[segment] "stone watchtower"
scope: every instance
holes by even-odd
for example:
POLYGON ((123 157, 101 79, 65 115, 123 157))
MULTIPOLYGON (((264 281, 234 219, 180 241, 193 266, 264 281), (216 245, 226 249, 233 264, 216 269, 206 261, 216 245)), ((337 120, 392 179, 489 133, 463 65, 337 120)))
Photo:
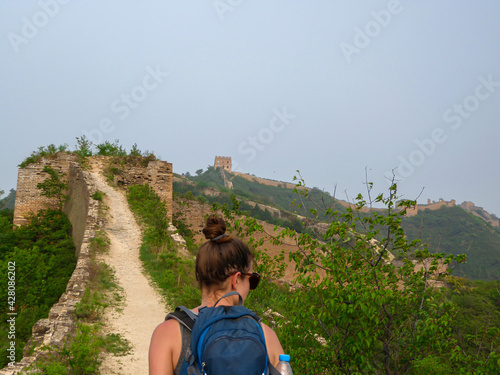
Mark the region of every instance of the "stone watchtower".
POLYGON ((216 156, 215 158, 214 165, 214 169, 222 168, 223 170, 231 173, 232 171, 232 164, 231 157, 216 156))

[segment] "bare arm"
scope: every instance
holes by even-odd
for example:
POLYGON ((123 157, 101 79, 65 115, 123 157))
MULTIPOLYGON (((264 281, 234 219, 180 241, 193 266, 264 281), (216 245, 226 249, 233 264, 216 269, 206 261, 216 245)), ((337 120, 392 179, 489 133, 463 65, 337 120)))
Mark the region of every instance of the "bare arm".
POLYGON ((182 342, 179 323, 172 319, 160 324, 155 330, 152 336, 149 351, 149 375, 173 375, 180 354, 181 340, 182 342))
POLYGON ((279 340, 276 334, 270 327, 263 323, 262 322, 262 326, 265 336, 267 349, 268 351, 269 359, 273 366, 277 365, 279 361, 279 355, 284 353, 283 349, 279 340))

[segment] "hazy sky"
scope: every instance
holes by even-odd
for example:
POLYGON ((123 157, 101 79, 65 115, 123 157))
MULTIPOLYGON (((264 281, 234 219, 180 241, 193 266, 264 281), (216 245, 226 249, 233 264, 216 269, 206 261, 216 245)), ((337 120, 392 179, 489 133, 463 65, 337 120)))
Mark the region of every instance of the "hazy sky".
POLYGON ((468 200, 499 216, 500 104, 500 0, 416 0, 412 1, 296 0, 148 0, 86 0, 3 0, 0 4, 0 122, 1 126, 0 188, 7 191, 16 185, 17 165, 35 149, 52 143, 76 145, 75 138, 84 134, 96 143, 118 139, 128 150, 136 142, 141 150, 150 150, 173 164, 175 173, 193 172, 213 164, 214 155, 230 156, 241 171, 276 180, 290 181, 299 169, 309 185, 333 192, 342 200, 364 191, 365 167, 378 192, 387 188, 386 175, 395 169, 403 197, 414 199, 425 188, 418 201, 456 199, 458 203, 468 200))

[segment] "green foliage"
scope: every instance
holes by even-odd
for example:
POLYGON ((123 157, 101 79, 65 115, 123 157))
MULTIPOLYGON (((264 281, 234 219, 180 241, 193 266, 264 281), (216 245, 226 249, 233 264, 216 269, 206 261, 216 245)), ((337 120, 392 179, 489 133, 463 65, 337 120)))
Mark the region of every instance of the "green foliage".
POLYGON ((38 163, 43 158, 54 158, 58 152, 65 151, 68 149, 68 145, 64 144, 65 145, 56 146, 53 144, 46 146, 40 146, 37 150, 32 152, 30 156, 23 160, 18 166, 20 168, 24 168, 31 164, 38 163))
MULTIPOLYGON (((152 278, 165 293, 165 297, 169 299, 175 306, 184 305, 188 306, 197 304, 201 298, 194 273, 194 262, 192 258, 185 259, 176 253, 175 245, 168 234, 168 229, 167 211, 165 205, 151 187, 147 185, 138 185, 130 187, 127 196, 130 208, 139 219, 145 228, 143 242, 140 251, 140 256, 145 268, 152 278)), ((180 225, 181 230, 185 233, 189 233, 186 226, 180 225)))
POLYGON ((131 345, 127 340, 116 334, 104 334, 101 321, 105 309, 111 306, 119 307, 122 299, 122 291, 116 283, 113 270, 105 263, 96 261, 96 255, 106 251, 109 246, 109 241, 103 230, 99 230, 91 243, 91 257, 89 269, 89 280, 84 295, 81 300, 75 307, 75 315, 77 319, 77 328, 75 334, 69 337, 62 348, 52 348, 47 356, 36 362, 33 367, 37 374, 60 374, 91 375, 98 374, 102 359, 101 355, 103 351, 117 355, 125 355, 131 352, 131 345))
POLYGON ((145 240, 154 248, 154 252, 159 252, 164 245, 171 246, 171 241, 168 231, 169 225, 169 221, 165 204, 156 193, 153 188, 146 184, 144 185, 135 185, 130 187, 127 197, 132 210, 141 220, 146 227, 145 232, 145 240))
POLYGON ((494 280, 500 280, 500 232, 496 231, 488 223, 458 207, 443 207, 437 210, 425 210, 414 216, 404 218, 402 222, 409 239, 420 238, 428 244, 430 250, 450 254, 456 254, 461 251, 468 255, 467 263, 458 265, 453 274, 471 279, 494 280))
POLYGON ((194 272, 195 263, 193 259, 189 258, 185 259, 174 252, 163 251, 156 254, 152 252, 150 245, 144 244, 140 250, 140 257, 146 269, 160 289, 164 291, 164 295, 171 303, 171 305, 179 306, 183 305, 188 306, 197 306, 202 297, 197 284, 194 272))
POLYGON ((132 157, 138 157, 142 156, 142 152, 138 149, 138 147, 136 143, 134 143, 129 154, 132 157))
POLYGON ((93 143, 89 140, 87 139, 85 135, 81 136, 83 137, 76 137, 77 143, 76 147, 74 152, 82 158, 83 159, 92 156, 93 143))
MULTIPOLYGON (((31 217, 28 224, 18 228, 12 229, 12 219, 0 215, 0 285, 7 285, 8 269, 9 262, 15 262, 16 303, 15 308, 17 313, 16 320, 16 361, 22 357, 22 349, 31 335, 31 328, 36 321, 47 316, 49 310, 65 290, 68 281, 76 265, 75 250, 71 237, 71 223, 61 211, 48 209, 40 211, 37 215, 31 217)), ((8 293, 7 288, 0 288, 0 300, 7 301, 8 293)), ((3 320, 0 324, 0 334, 6 338, 7 326, 3 320)), ((4 355, 0 359, 0 368, 6 365, 6 359, 4 355)), ((5 304, 1 313, 6 314, 9 305, 5 304)), ((0 350, 5 351, 5 344, 3 340, 0 350)))
POLYGON ((39 147, 37 151, 33 151, 32 154, 19 164, 19 168, 23 168, 30 164, 39 162, 42 158, 46 157, 50 158, 55 156, 59 152, 63 152, 68 149, 68 145, 64 144, 65 145, 56 146, 53 144, 44 147, 43 146, 39 147))
POLYGON ((178 233, 183 237, 186 242, 186 247, 192 254, 196 254, 199 247, 194 241, 194 235, 192 231, 186 222, 186 221, 182 216, 182 212, 179 212, 173 215, 173 224, 177 229, 178 233))
MULTIPOLYGON (((404 200, 397 205, 396 186, 393 185, 387 196, 379 195, 373 202, 385 205, 386 209, 366 215, 361 212, 371 202, 358 195, 355 207, 343 213, 328 208, 322 213, 331 217, 328 230, 321 242, 307 233, 298 234, 286 228, 271 241, 278 244, 287 238, 294 239, 298 245, 289 258, 297 264, 292 290, 264 281, 249 297, 248 306, 262 313, 268 309, 281 314, 266 314, 275 328, 286 352, 292 354, 294 370, 299 373, 316 374, 332 373, 359 374, 369 373, 398 374, 448 373, 470 367, 473 356, 455 340, 453 323, 458 309, 447 295, 429 287, 428 275, 435 270, 439 259, 449 262, 464 258, 429 253, 426 246, 419 241, 409 241, 400 225, 406 208, 414 203, 404 200), (389 260, 388 249, 408 255, 399 267, 394 266, 389 260), (416 273, 410 259, 433 259, 429 267, 416 273)), ((237 220, 238 204, 233 212, 226 211, 229 223, 234 220, 233 230, 241 237, 250 238, 251 245, 261 246, 263 242, 256 242, 252 234, 261 229, 252 218, 237 220)), ((284 260, 262 257, 265 252, 258 252, 256 269, 266 275, 262 281, 272 280, 279 276, 284 260)), ((492 363, 497 364, 498 344, 494 340, 489 347, 491 361, 474 361, 478 373, 487 373, 492 363)), ((310 198, 307 191, 299 191, 303 201, 310 198)))
POLYGON ((102 201, 103 197, 103 195, 104 193, 98 190, 92 195, 92 199, 99 201, 102 201))
POLYGON ((41 195, 51 198, 56 198, 59 206, 59 210, 62 210, 64 204, 68 199, 66 193, 68 189, 68 183, 62 180, 66 174, 61 174, 50 166, 45 166, 42 171, 46 173, 50 176, 42 182, 37 184, 37 188, 41 190, 41 195))
POLYGON ((115 305, 121 301, 120 288, 116 283, 113 270, 108 265, 102 262, 97 262, 94 258, 91 263, 90 272, 90 282, 81 300, 75 307, 75 316, 81 321, 88 323, 96 323, 101 319, 105 309, 112 305, 115 305), (110 292, 115 290, 114 299, 110 300, 110 292))
POLYGON ((114 141, 116 142, 110 143, 109 141, 105 141, 104 143, 96 145, 97 151, 96 155, 105 156, 127 156, 127 153, 123 146, 119 144, 119 140, 118 139, 114 141))
POLYGON ((457 308, 455 318, 451 323, 455 339, 461 350, 459 354, 464 362, 472 368, 487 368, 496 362, 493 358, 500 358, 499 350, 500 346, 500 282, 496 281, 486 282, 455 278, 450 278, 450 288, 447 292, 447 296, 457 308))
POLYGON ((52 375, 96 375, 101 374, 99 370, 102 360, 101 354, 103 350, 118 355, 125 355, 129 353, 131 349, 130 344, 118 335, 114 334, 103 335, 101 326, 81 323, 77 323, 77 330, 75 334, 63 347, 37 362, 32 368, 35 374, 52 375))
MULTIPOLYGON (((14 209, 15 201, 16 190, 12 189, 11 189, 7 197, 0 199, 0 211, 5 210, 12 210, 14 209)), ((0 191, 0 198, 3 194, 3 191, 0 191)))

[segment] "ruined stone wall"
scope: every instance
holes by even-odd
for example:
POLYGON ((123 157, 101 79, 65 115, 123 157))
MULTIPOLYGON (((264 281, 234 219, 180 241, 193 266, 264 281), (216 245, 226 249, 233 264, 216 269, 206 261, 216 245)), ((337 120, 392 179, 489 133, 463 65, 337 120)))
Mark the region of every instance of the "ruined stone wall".
POLYGON ((119 186, 142 185, 149 184, 158 195, 163 202, 165 202, 170 221, 172 221, 172 216, 173 208, 172 204, 173 188, 173 174, 172 163, 156 160, 158 161, 150 161, 146 167, 139 165, 135 165, 127 163, 123 163, 119 168, 120 169, 119 173, 114 175, 114 182, 119 186))
POLYGON ((440 200, 441 201, 430 203, 426 205, 417 205, 407 210, 407 212, 406 216, 413 216, 417 215, 419 211, 422 211, 428 209, 433 210, 437 210, 443 207, 453 207, 457 204, 455 200, 448 201, 440 200))
POLYGON ((69 179, 69 199, 64 208, 64 213, 66 214, 72 225, 72 238, 75 245, 78 258, 80 249, 85 238, 85 232, 89 223, 95 221, 92 216, 93 212, 91 210, 89 218, 89 207, 93 207, 96 203, 91 197, 91 196, 95 190, 89 178, 82 169, 79 164, 71 162, 68 175, 69 179))
MULTIPOLYGON (((25 215, 49 207, 58 207, 57 201, 41 196, 37 184, 44 181, 49 175, 42 171, 45 165, 49 165, 53 168, 66 175, 69 187, 69 199, 63 208, 72 225, 72 234, 77 256, 77 265, 67 285, 66 291, 62 295, 57 303, 50 309, 48 318, 39 320, 32 328, 32 336, 24 349, 24 358, 13 367, 6 367, 0 370, 0 375, 17 375, 45 353, 39 349, 43 345, 61 347, 65 339, 75 331, 75 320, 74 313, 76 304, 81 300, 89 279, 90 251, 90 240, 95 237, 96 231, 103 225, 102 220, 99 216, 98 201, 91 198, 97 189, 89 172, 85 171, 76 161, 75 155, 64 153, 57 153, 55 157, 42 159, 39 163, 30 164, 24 168, 19 169, 14 218, 14 225, 21 225, 26 222, 25 215), (31 355, 28 349, 33 346, 38 347, 31 355)), ((149 183, 166 204, 170 217, 172 213, 172 184, 173 176, 171 163, 160 161, 150 161, 147 167, 139 166, 124 166, 121 174, 116 176, 115 181, 118 185, 142 184, 149 183)), ((88 160, 90 165, 101 171, 111 157, 92 157, 88 160)), ((174 238, 178 243, 182 248, 182 240, 174 238)), ((170 227, 169 232, 175 232, 175 227, 170 227)))
POLYGON ((102 223, 98 211, 98 202, 90 198, 97 190, 89 173, 82 170, 78 163, 72 163, 69 168, 71 198, 65 208, 66 213, 73 225, 73 237, 77 250, 77 265, 67 285, 66 291, 61 296, 58 302, 50 309, 48 318, 39 320, 32 328, 32 336, 24 349, 24 358, 19 362, 15 363, 14 367, 6 367, 0 371, 0 375, 13 375, 18 374, 39 358, 44 356, 44 352, 39 348, 43 345, 61 347, 65 339, 75 331, 75 318, 74 313, 76 304, 80 301, 84 294, 89 278, 90 250, 90 240, 95 237, 95 232, 102 223), (30 354, 28 349, 36 345, 35 351, 30 354))
POLYGON ((232 161, 231 157, 216 156, 214 162, 214 169, 221 168, 229 172, 232 172, 232 161))
POLYGON ((63 180, 68 181, 68 175, 70 164, 76 160, 76 156, 65 152, 61 152, 51 157, 43 158, 40 162, 31 164, 18 170, 18 175, 14 213, 14 225, 18 226, 26 223, 25 217, 31 213, 35 213, 42 209, 50 207, 55 209, 59 206, 56 198, 48 198, 41 195, 41 191, 37 187, 38 183, 43 182, 49 175, 41 170, 46 166, 50 166, 54 169, 65 175, 63 180))
POLYGON ((500 226, 500 221, 498 218, 494 217, 489 213, 482 208, 484 207, 480 207, 476 206, 473 202, 468 201, 464 201, 460 206, 462 208, 473 215, 482 219, 489 223, 489 224, 493 226, 498 227, 500 226))
MULTIPOLYGON (((302 186, 297 187, 296 184, 291 183, 283 182, 261 178, 244 173, 240 172, 231 172, 235 175, 243 178, 248 180, 249 181, 260 183, 266 185, 277 187, 283 187, 289 189, 294 189, 296 188, 300 190, 305 188, 302 186)), ((307 188, 305 189, 309 190, 311 189, 307 188)))

